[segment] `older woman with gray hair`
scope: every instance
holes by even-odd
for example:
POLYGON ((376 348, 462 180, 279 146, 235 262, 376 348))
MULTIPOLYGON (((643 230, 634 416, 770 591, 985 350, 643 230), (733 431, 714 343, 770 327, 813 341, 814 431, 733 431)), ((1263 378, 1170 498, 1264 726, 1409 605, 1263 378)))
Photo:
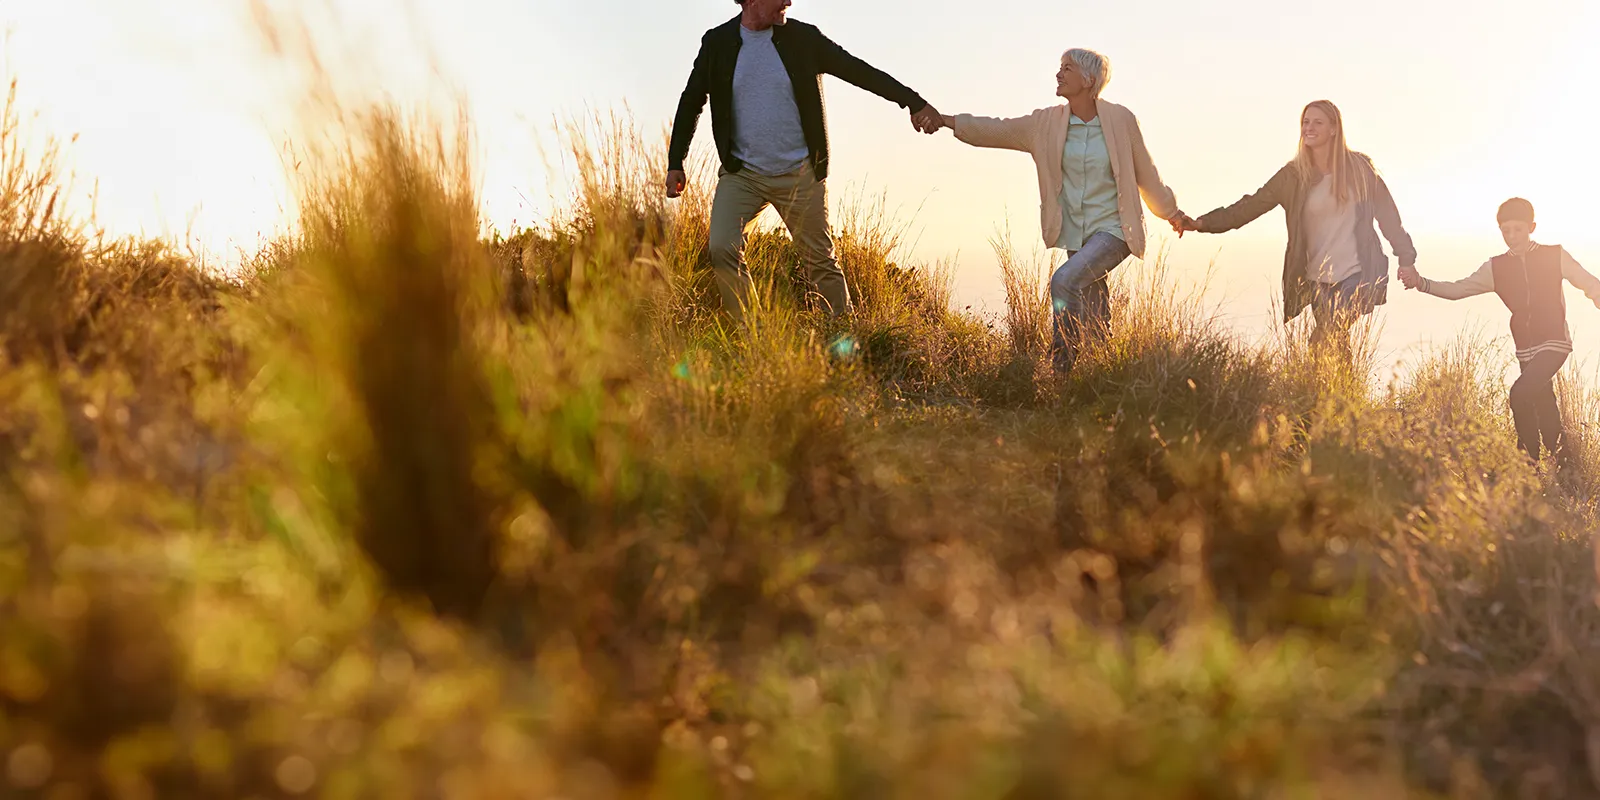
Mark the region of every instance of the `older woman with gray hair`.
POLYGON ((1140 200, 1181 234, 1186 217, 1178 208, 1173 191, 1164 184, 1145 145, 1137 119, 1129 109, 1099 97, 1110 78, 1110 60, 1093 50, 1073 49, 1063 54, 1056 78, 1056 95, 1067 102, 1038 110, 1026 116, 1007 119, 979 117, 968 114, 944 115, 943 119, 959 140, 978 147, 1011 149, 1029 153, 1035 161, 1042 204, 1041 221, 1046 247, 1067 251, 1067 260, 1053 272, 1050 288, 1054 312, 1052 360, 1058 372, 1064 374, 1074 365, 1081 342, 1087 337, 1105 336, 1110 324, 1108 274, 1130 256, 1144 257, 1146 233, 1140 200))

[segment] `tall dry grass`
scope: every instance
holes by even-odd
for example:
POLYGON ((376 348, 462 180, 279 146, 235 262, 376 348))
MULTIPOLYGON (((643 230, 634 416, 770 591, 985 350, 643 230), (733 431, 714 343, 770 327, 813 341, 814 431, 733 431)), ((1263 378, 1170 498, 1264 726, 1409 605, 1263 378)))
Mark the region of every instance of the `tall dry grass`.
POLYGON ((302 187, 300 211, 303 230, 299 266, 317 280, 327 310, 300 322, 308 328, 324 328, 330 344, 310 355, 328 360, 351 405, 349 420, 341 420, 336 457, 352 471, 355 496, 351 510, 355 539, 395 591, 421 593, 440 613, 470 619, 478 616, 495 576, 495 527, 501 525, 492 488, 482 484, 479 463, 494 457, 491 439, 497 422, 484 363, 485 318, 495 311, 493 271, 478 238, 478 201, 471 182, 468 141, 425 137, 393 114, 377 112, 363 119, 352 143, 331 163, 312 168, 302 187))
POLYGON ((1051 326, 1053 322, 1049 290, 1049 266, 1036 258, 1026 261, 1009 246, 1010 235, 1008 231, 991 238, 991 246, 995 251, 1005 293, 1006 305, 1005 323, 1012 351, 1020 357, 1036 358, 1047 352, 1051 339, 1051 326))
MULTIPOLYGON (((49 315, 4 317, 30 336, 0 374, 0 777, 16 797, 104 796, 655 797, 956 797, 1589 796, 1595 609, 1588 437, 1595 410, 1567 390, 1577 458, 1564 478, 1519 459, 1483 347, 1464 340, 1387 391, 1310 353, 1303 328, 1260 346, 1239 340, 1197 295, 1178 291, 1159 258, 1117 270, 1110 337, 1088 347, 1067 380, 1038 381, 1049 313, 1040 274, 1002 245, 996 255, 1012 305, 1006 319, 985 321, 950 309, 946 272, 907 259, 901 223, 865 201, 839 217, 839 253, 862 310, 841 323, 810 310, 787 236, 763 232, 750 249, 765 299, 746 330, 725 325, 705 277, 706 180, 678 205, 657 197, 663 150, 614 120, 568 129, 576 190, 569 212, 533 230, 483 235, 465 143, 380 106, 299 174, 302 225, 230 284, 163 248, 62 238, 65 285, 49 315)), ((0 222, 0 276, 35 273, 16 243, 41 229, 25 209, 0 222)), ((47 168, 0 181, 31 188, 0 207, 40 210, 56 184, 47 168)))

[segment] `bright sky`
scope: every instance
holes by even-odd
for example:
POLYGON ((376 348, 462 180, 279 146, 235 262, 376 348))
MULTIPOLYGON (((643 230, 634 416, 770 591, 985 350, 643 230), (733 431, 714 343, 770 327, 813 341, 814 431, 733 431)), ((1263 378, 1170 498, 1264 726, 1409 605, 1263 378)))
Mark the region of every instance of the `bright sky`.
MULTIPOLYGON (((1301 106, 1324 97, 1342 106, 1352 146, 1373 156, 1392 187, 1430 278, 1458 278, 1503 248, 1492 220, 1495 206, 1509 195, 1525 195, 1539 207, 1542 241, 1562 243, 1600 274, 1599 151, 1592 145, 1600 120, 1591 82, 1600 71, 1600 5, 1589 0, 1456 0, 1369 0, 1292 4, 1269 0, 1066 3, 1059 0, 797 0, 790 17, 817 24, 840 44, 913 87, 942 110, 1014 117, 1053 103, 1053 76, 1062 50, 1081 45, 1107 53, 1115 68, 1106 96, 1138 113, 1149 148, 1184 209, 1196 215, 1258 188, 1293 152, 1301 106)), ((281 223, 285 199, 278 147, 294 85, 266 59, 247 0, 0 0, 0 25, 9 30, 0 59, 20 80, 23 108, 38 112, 35 131, 80 136, 69 152, 80 188, 97 182, 99 221, 113 231, 192 236, 208 248, 251 247, 281 223)), ((703 31, 737 13, 729 0, 263 0, 266 7, 306 12, 319 36, 343 43, 364 79, 406 99, 425 93, 430 55, 471 101, 480 144, 486 214, 501 228, 542 217, 559 187, 559 169, 549 167, 557 118, 627 108, 649 131, 663 136, 703 31)), ((989 239, 1008 219, 1015 244, 1036 250, 1038 197, 1031 163, 1024 154, 967 148, 948 134, 917 135, 896 106, 830 77, 826 89, 834 153, 832 187, 835 200, 883 195, 892 211, 914 219, 915 258, 955 260, 958 301, 993 310, 1002 297, 989 239)), ((1237 324, 1252 332, 1266 326, 1280 274, 1285 225, 1277 211, 1238 233, 1173 241, 1172 267, 1181 280, 1196 279, 1217 259, 1213 290, 1237 324)), ((1397 290, 1383 313, 1385 361, 1413 358, 1419 345, 1473 327, 1504 337, 1506 312, 1492 296, 1451 303, 1397 290)), ((1571 291, 1568 312, 1582 362, 1600 349, 1600 311, 1571 291)), ((708 122, 696 144, 709 148, 708 122)))

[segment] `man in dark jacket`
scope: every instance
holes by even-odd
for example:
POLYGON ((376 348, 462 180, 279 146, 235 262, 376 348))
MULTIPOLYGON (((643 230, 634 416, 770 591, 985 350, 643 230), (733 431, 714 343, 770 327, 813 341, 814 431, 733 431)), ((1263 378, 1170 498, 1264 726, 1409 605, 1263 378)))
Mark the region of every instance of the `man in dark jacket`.
POLYGON ((827 217, 825 181, 830 163, 820 76, 829 73, 909 109, 914 129, 931 134, 943 126, 939 113, 911 89, 842 49, 812 25, 785 19, 792 0, 735 0, 743 7, 740 16, 706 32, 678 107, 670 144, 666 191, 669 198, 679 197, 688 182, 683 166, 704 105, 710 99, 713 134, 721 163, 710 225, 710 254, 724 306, 739 319, 753 297, 752 281, 744 257, 744 229, 770 204, 776 207, 795 242, 813 285, 835 316, 851 310, 850 292, 836 259, 827 217))

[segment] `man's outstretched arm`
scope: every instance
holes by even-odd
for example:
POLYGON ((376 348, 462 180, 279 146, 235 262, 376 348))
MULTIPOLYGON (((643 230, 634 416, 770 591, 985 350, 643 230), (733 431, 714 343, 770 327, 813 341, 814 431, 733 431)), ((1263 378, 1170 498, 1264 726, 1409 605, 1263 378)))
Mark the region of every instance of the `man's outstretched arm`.
POLYGON ((670 140, 668 158, 668 172, 665 180, 667 197, 672 198, 679 197, 686 186, 687 178, 684 166, 701 114, 709 95, 709 59, 707 41, 703 39, 686 86, 680 98, 670 140))
POLYGON ((826 36, 819 33, 820 61, 823 71, 910 110, 913 126, 919 131, 931 133, 943 127, 942 116, 918 94, 886 73, 849 53, 826 36))

